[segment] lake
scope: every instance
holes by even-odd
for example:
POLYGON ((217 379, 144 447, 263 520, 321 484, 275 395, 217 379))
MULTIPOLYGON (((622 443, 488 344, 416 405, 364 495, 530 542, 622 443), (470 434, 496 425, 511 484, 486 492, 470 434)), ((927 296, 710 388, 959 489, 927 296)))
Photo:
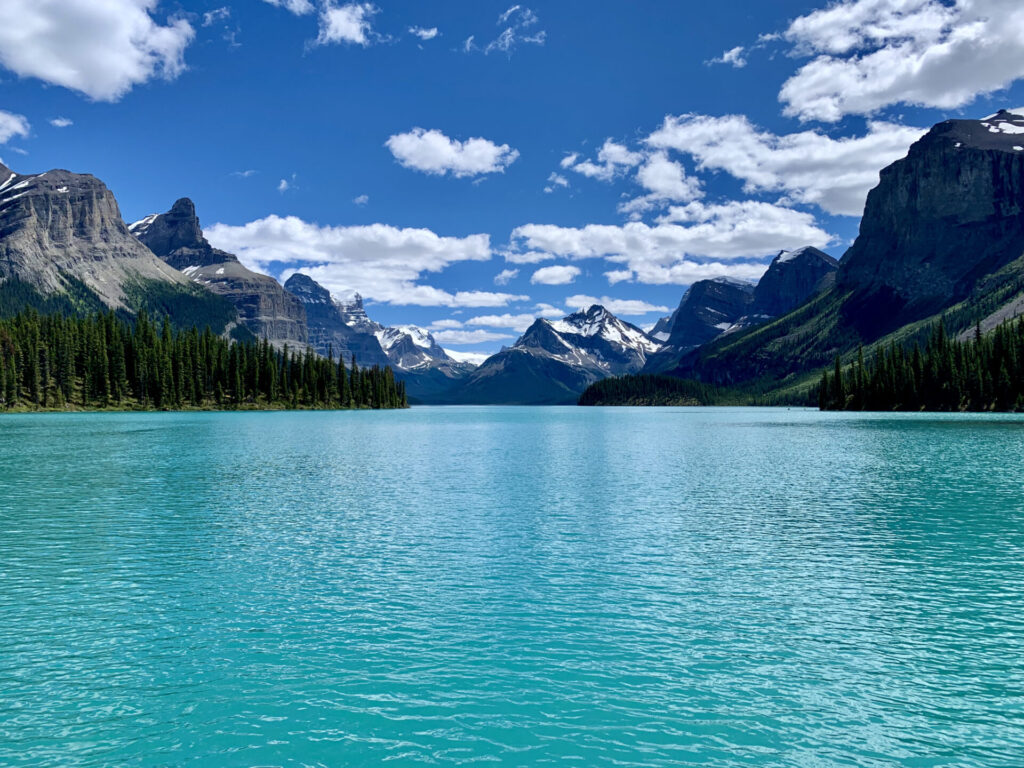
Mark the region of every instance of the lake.
POLYGON ((16 415, 0 417, 0 764, 7 766, 182 766, 535 765, 626 766, 1000 766, 1024 764, 1024 417, 999 415, 856 414, 777 409, 421 408, 398 412, 342 412, 16 415))

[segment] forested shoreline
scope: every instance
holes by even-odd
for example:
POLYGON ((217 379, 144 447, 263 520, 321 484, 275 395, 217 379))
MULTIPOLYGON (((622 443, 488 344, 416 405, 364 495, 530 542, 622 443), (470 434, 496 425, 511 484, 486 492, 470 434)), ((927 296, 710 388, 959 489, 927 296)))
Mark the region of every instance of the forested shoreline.
POLYGON ((825 369, 818 390, 818 405, 822 410, 885 411, 1024 411, 1024 317, 1001 325, 985 336, 977 327, 972 340, 964 341, 949 338, 941 321, 934 327, 923 351, 916 343, 910 350, 894 344, 880 350, 866 363, 861 349, 852 365, 846 366, 837 358, 831 374, 825 369))
POLYGON ((311 350, 276 349, 267 342, 230 342, 207 329, 174 330, 168 318, 156 323, 143 311, 132 324, 109 311, 79 318, 62 314, 41 315, 32 308, 0 321, 0 411, 75 410, 176 410, 405 408, 407 403, 404 383, 395 380, 390 367, 361 369, 354 358, 350 362, 314 354, 311 350))

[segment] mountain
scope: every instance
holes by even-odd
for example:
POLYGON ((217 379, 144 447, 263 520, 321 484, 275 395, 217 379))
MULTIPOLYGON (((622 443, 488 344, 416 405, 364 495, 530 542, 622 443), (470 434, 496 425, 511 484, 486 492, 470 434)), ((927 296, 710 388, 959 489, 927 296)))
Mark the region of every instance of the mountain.
POLYGON ((838 260, 811 245, 791 251, 782 251, 771 263, 768 269, 758 282, 754 291, 750 314, 765 319, 782 315, 794 309, 813 295, 820 292, 831 285, 833 277, 838 269, 838 260))
POLYGON ((640 329, 619 319, 598 304, 585 310, 572 314, 559 321, 537 319, 514 344, 487 359, 448 398, 451 402, 501 404, 562 404, 575 403, 580 393, 596 380, 635 372, 642 368, 650 355, 660 347, 659 343, 640 329))
POLYGON ((684 294, 675 312, 663 323, 661 333, 665 335, 663 347, 646 362, 644 369, 646 373, 654 373, 673 368, 684 353, 715 338, 730 328, 741 318, 750 313, 755 289, 754 285, 747 282, 722 277, 698 281, 692 284, 684 294))
POLYGON ((732 384, 756 383, 760 390, 805 384, 812 372, 862 344, 913 341, 925 326, 942 318, 952 333, 962 332, 979 323, 985 328, 1021 312, 1024 283, 1024 109, 1001 111, 981 120, 949 120, 936 125, 910 148, 907 155, 881 171, 878 185, 869 193, 857 239, 842 258, 832 286, 789 313, 756 328, 722 337, 686 355, 673 373, 715 383, 732 384))
POLYGON ((450 357, 429 332, 415 326, 386 327, 370 319, 365 310, 361 296, 353 291, 336 298, 307 275, 295 273, 286 281, 285 288, 301 300, 305 306, 309 328, 310 343, 319 354, 326 355, 331 348, 335 355, 355 356, 360 366, 391 366, 397 378, 405 382, 408 396, 418 402, 431 401, 454 386, 475 368, 472 364, 459 362, 450 357))
POLYGON ((172 313, 180 320, 193 320, 222 330, 234 315, 230 307, 191 284, 185 276, 162 261, 134 238, 122 219, 115 197, 101 181, 90 175, 77 174, 64 170, 53 170, 34 175, 21 175, 0 164, 0 274, 5 294, 13 300, 12 306, 31 304, 74 311, 94 311, 105 307, 132 313, 140 309, 172 313))
POLYGON ((378 325, 369 320, 363 308, 361 297, 357 294, 347 304, 334 299, 328 290, 306 275, 295 272, 284 284, 285 289, 300 300, 305 308, 309 342, 316 352, 325 356, 331 351, 335 358, 342 357, 348 362, 354 356, 361 367, 386 366, 391 363, 376 337, 378 325))
POLYGON ((236 309, 241 323, 258 338, 268 340, 277 347, 287 345, 304 347, 309 341, 305 308, 302 302, 286 290, 273 278, 249 270, 232 254, 213 248, 203 235, 193 202, 187 198, 177 200, 167 213, 150 215, 132 224, 129 229, 139 241, 169 265, 185 274, 195 283, 224 298, 236 309))

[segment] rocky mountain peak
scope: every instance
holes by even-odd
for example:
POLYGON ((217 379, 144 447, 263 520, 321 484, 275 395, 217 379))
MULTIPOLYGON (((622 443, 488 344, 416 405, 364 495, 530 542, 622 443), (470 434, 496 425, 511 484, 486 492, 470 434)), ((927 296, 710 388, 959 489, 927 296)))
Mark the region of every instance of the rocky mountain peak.
POLYGON ((838 269, 838 261, 815 247, 807 246, 791 251, 782 251, 775 258, 755 288, 750 314, 772 317, 784 314, 798 306, 831 283, 831 278, 838 269))
POLYGON ((293 294, 306 304, 320 304, 329 305, 333 302, 329 291, 307 275, 300 273, 293 273, 284 284, 285 289, 293 294))
POLYGON ((194 204, 189 198, 179 198, 165 214, 152 214, 130 225, 129 230, 158 256, 177 269, 183 270, 189 267, 237 261, 234 256, 213 248, 203 234, 194 204))

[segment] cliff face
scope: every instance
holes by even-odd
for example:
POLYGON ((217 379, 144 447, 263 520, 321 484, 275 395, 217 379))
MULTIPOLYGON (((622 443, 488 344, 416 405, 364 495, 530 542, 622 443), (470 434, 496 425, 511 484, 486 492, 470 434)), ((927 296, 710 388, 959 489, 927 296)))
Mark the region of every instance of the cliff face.
POLYGON ((837 260, 816 248, 808 246, 794 251, 784 251, 774 259, 754 290, 750 314, 767 318, 782 315, 803 303, 812 295, 828 287, 838 268, 837 260))
MULTIPOLYGON (((931 314, 968 296, 981 278, 995 272, 1024 253, 1024 116, 1003 111, 983 120, 953 120, 940 123, 910 148, 907 156, 881 171, 879 185, 869 193, 858 238, 843 258, 836 282, 840 290, 854 291, 865 313, 884 316, 893 327, 931 314)), ((861 319, 865 329, 873 328, 866 317, 861 319)))
POLYGON ((103 183, 93 176, 55 170, 35 175, 20 175, 0 164, 0 278, 13 278, 26 282, 44 294, 63 292, 68 288, 68 277, 79 280, 110 308, 128 308, 131 303, 130 294, 137 293, 151 280, 173 290, 189 288, 187 278, 157 258, 133 237, 123 221, 115 198, 103 183))
POLYGON ((168 213, 151 215, 131 225, 131 232, 147 247, 169 265, 181 271, 194 282, 223 297, 236 308, 240 320, 257 338, 266 339, 275 345, 306 346, 309 340, 305 308, 302 302, 286 290, 273 278, 252 271, 243 266, 234 255, 213 248, 203 235, 192 201, 184 198, 177 201, 168 213))
POLYGON ((285 283, 284 288, 305 306, 309 343, 320 355, 327 355, 330 350, 336 359, 342 357, 348 362, 354 356, 360 366, 370 367, 376 365, 383 367, 389 364, 388 358, 381 346, 362 308, 362 299, 357 295, 350 306, 334 300, 329 291, 304 274, 294 273, 285 283), (362 315, 366 322, 362 325, 357 323, 350 324, 346 321, 353 312, 362 315))

